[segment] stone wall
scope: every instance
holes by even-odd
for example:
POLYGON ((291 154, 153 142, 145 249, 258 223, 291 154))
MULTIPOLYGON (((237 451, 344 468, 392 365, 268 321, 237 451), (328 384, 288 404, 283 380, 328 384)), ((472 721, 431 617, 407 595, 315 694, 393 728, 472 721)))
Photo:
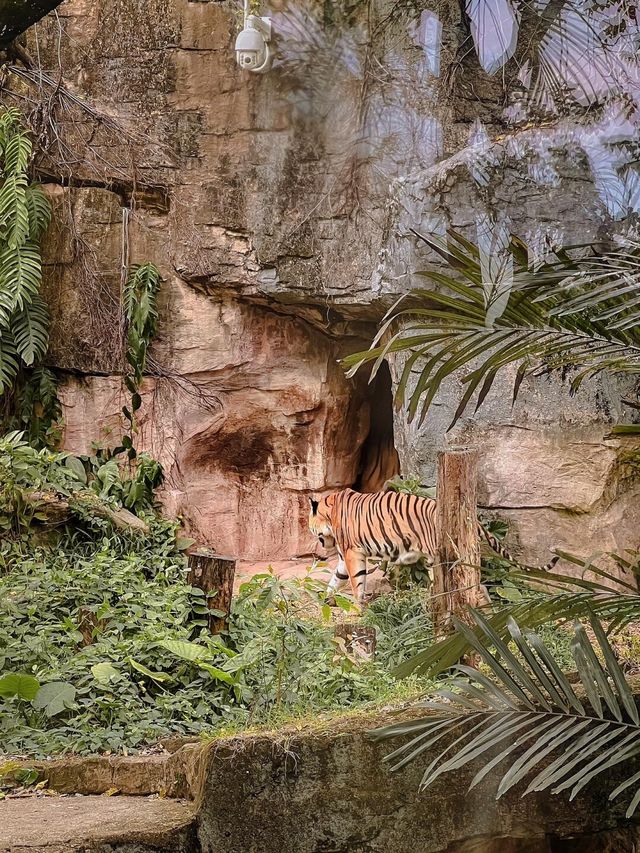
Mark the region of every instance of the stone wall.
POLYGON ((362 717, 335 719, 332 724, 295 732, 221 740, 210 745, 208 762, 203 763, 203 789, 199 803, 199 838, 203 853, 322 853, 406 853, 407 849, 428 853, 560 853, 564 851, 634 851, 638 836, 637 826, 622 821, 623 807, 607 801, 606 790, 617 782, 601 777, 568 806, 563 794, 535 793, 522 798, 516 788, 497 801, 495 793, 500 775, 494 772, 470 792, 468 786, 478 768, 443 775, 421 794, 418 789, 427 761, 421 759, 392 774, 382 759, 400 742, 374 743, 367 738, 366 730, 386 720, 362 717))
MULTIPOLYGON (((240 4, 180 0, 68 0, 30 34, 29 49, 55 81, 61 72, 70 92, 91 104, 89 113, 58 92, 20 81, 11 83, 19 94, 36 93, 46 107, 30 117, 40 132, 39 170, 55 200, 56 218, 48 240, 46 293, 53 307, 52 364, 62 372, 67 448, 86 452, 92 440, 112 441, 120 428, 122 343, 120 292, 126 263, 152 259, 164 274, 161 320, 144 395, 141 443, 161 458, 167 471, 166 507, 181 514, 196 538, 226 553, 253 559, 274 559, 307 553, 306 496, 357 482, 372 406, 382 405, 360 381, 345 380, 336 358, 365 346, 386 306, 413 283, 412 270, 434 262, 409 232, 409 227, 440 232, 449 224, 472 235, 479 215, 507 215, 514 230, 529 239, 601 237, 625 226, 628 210, 613 208, 582 149, 576 123, 504 134, 502 81, 482 73, 472 52, 459 50, 464 37, 458 4, 425 0, 403 5, 384 0, 271 4, 279 54, 270 74, 246 76, 234 64, 233 47, 240 4), (480 122, 487 141, 467 147, 480 122)), ((499 392, 481 414, 462 423, 455 440, 479 440, 484 448, 482 502, 512 520, 512 535, 531 559, 545 559, 550 544, 581 551, 596 544, 619 548, 637 544, 637 496, 620 443, 604 439, 609 424, 620 417, 618 388, 597 383, 573 401, 558 383, 532 379, 513 412, 499 392)), ((429 479, 451 415, 454 389, 443 396, 421 429, 397 414, 394 431, 404 471, 429 479)))

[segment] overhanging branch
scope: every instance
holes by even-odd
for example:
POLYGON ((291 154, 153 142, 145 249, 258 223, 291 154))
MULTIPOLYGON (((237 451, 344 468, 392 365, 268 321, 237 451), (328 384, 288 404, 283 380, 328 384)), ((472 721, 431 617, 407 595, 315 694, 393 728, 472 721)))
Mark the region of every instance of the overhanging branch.
POLYGON ((32 25, 61 4, 61 0, 0 0, 0 49, 5 48, 32 25))

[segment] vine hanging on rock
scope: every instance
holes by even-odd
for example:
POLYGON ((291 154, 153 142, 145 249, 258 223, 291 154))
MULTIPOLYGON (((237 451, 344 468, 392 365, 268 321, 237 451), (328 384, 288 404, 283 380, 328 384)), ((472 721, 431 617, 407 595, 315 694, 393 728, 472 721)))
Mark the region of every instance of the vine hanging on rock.
POLYGON ((42 365, 49 343, 49 311, 40 294, 42 279, 40 242, 51 220, 51 205, 41 186, 30 181, 28 171, 32 156, 32 143, 16 109, 8 109, 0 115, 0 398, 2 402, 2 418, 5 427, 25 430, 33 444, 45 445, 55 438, 54 422, 60 417, 60 405, 57 398, 55 376, 42 365))
POLYGON ((126 389, 131 393, 131 406, 124 406, 122 412, 128 423, 128 434, 122 437, 122 447, 115 450, 114 455, 126 448, 130 461, 137 456, 133 441, 137 429, 136 412, 140 409, 142 402, 140 391, 147 359, 147 351, 156 330, 158 316, 157 309, 157 296, 160 285, 160 275, 156 266, 149 262, 131 267, 124 291, 124 307, 127 324, 127 342, 126 357, 128 368, 125 378, 126 389))

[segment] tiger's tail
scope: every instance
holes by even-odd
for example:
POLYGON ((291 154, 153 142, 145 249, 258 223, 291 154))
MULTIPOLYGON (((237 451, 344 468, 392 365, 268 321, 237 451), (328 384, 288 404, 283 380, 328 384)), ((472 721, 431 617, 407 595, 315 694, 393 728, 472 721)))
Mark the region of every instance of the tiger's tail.
MULTIPOLYGON (((493 551, 508 561, 524 569, 530 568, 517 561, 495 536, 478 521, 478 528, 481 535, 487 542, 493 551)), ((533 567, 542 571, 551 571, 560 559, 559 555, 555 555, 546 565, 533 567)))

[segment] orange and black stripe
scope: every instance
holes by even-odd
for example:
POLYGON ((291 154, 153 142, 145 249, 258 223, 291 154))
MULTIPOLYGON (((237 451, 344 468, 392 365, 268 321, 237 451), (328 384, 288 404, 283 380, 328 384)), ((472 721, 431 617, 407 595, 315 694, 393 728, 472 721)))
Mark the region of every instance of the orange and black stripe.
MULTIPOLYGON (((433 561, 436 553, 436 501, 431 498, 390 491, 372 494, 360 494, 348 488, 313 502, 309 528, 323 540, 332 535, 339 555, 339 563, 329 585, 331 591, 340 587, 349 579, 357 601, 362 601, 365 593, 366 575, 366 562, 368 558, 379 558, 385 561, 410 564, 422 558, 433 561)), ((515 562, 505 547, 478 522, 478 535, 487 541, 492 550, 511 562, 515 562)), ((543 569, 550 570, 558 560, 557 555, 543 569)))

